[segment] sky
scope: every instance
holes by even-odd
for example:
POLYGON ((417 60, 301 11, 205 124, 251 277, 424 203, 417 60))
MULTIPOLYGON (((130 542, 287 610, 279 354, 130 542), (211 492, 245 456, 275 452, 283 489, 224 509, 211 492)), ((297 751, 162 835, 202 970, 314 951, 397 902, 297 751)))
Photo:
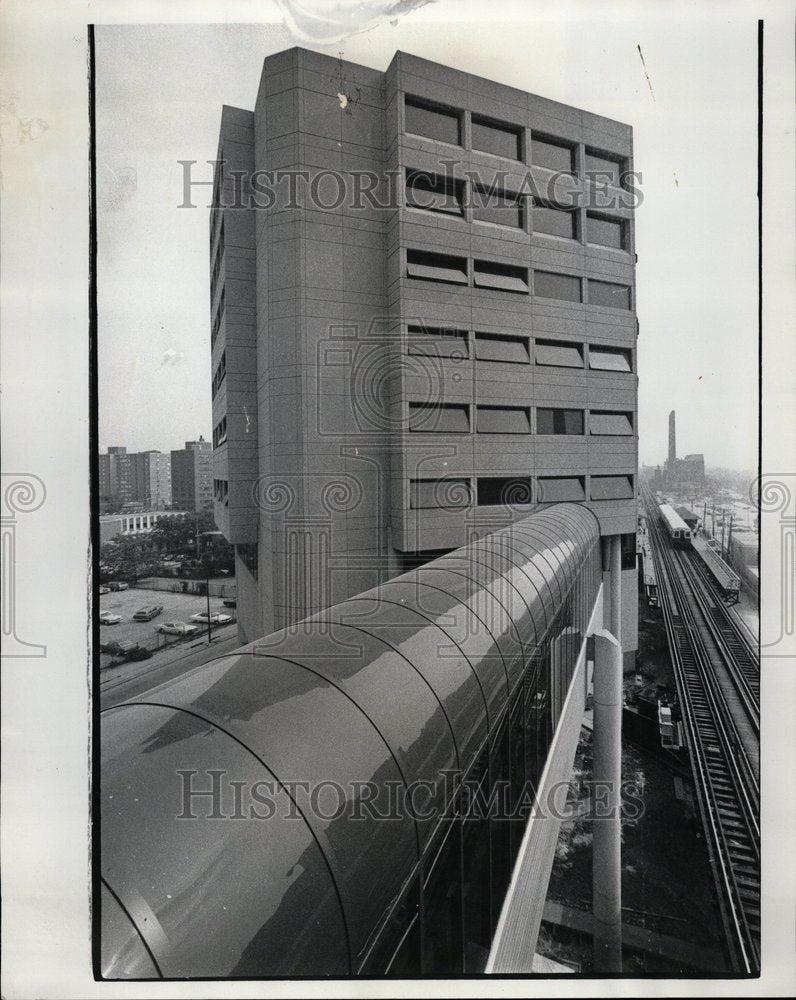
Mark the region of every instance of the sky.
POLYGON ((438 0, 394 16, 395 3, 373 2, 363 23, 361 3, 283 2, 255 5, 268 24, 97 26, 96 41, 100 446, 169 450, 211 432, 208 208, 182 209, 182 160, 214 160, 222 103, 253 109, 264 57, 296 44, 384 70, 397 49, 631 124, 643 201, 636 213, 640 463, 659 464, 666 458, 668 410, 677 411, 678 454, 704 452, 707 466, 751 470, 757 466, 757 46, 755 13, 741 4, 667 4, 503 2, 499 6, 467 0, 438 0), (302 21, 298 15, 310 9, 348 10, 343 27, 302 21))

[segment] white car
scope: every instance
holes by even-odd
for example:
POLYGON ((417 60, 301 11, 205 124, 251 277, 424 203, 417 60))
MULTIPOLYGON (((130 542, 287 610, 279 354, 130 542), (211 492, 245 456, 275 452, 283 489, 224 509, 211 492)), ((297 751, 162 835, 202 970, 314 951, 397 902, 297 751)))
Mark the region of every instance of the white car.
POLYGON ((199 631, 198 626, 189 624, 181 621, 163 623, 156 627, 156 631, 162 633, 171 635, 186 636, 195 634, 199 631))
POLYGON ((101 625, 113 625, 122 621, 122 617, 120 615, 107 611, 102 611, 99 615, 99 621, 101 625))
POLYGON ((190 620, 202 624, 221 625, 229 623, 233 621, 232 616, 221 613, 214 613, 209 616, 205 611, 191 616, 190 620))

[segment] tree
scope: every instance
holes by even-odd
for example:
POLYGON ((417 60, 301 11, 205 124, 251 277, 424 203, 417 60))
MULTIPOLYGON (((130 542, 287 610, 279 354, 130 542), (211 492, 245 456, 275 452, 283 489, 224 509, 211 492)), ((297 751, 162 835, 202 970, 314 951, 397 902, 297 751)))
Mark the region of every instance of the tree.
POLYGON ((108 578, 118 578, 134 582, 141 576, 151 573, 154 567, 153 547, 147 536, 135 535, 119 535, 102 546, 99 559, 106 570, 108 578))

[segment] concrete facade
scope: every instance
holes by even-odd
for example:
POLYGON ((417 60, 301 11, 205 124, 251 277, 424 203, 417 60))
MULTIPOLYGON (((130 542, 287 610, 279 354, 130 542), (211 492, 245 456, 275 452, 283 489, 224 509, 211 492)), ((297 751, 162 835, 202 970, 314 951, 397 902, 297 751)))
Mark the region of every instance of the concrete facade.
MULTIPOLYGON (((635 260, 632 202, 619 174, 633 169, 632 130, 626 125, 399 52, 384 73, 296 48, 266 58, 255 110, 223 108, 210 239, 215 512, 217 523, 238 553, 240 623, 244 640, 287 625, 522 516, 548 501, 584 502, 597 514, 603 535, 635 536, 637 443, 635 260), (261 199, 262 171, 294 178, 261 199), (372 199, 361 197, 362 188, 376 185, 372 199)), ((635 643, 635 611, 624 622, 626 651, 635 643)), ((623 563, 626 592, 633 594, 635 571, 623 563)))

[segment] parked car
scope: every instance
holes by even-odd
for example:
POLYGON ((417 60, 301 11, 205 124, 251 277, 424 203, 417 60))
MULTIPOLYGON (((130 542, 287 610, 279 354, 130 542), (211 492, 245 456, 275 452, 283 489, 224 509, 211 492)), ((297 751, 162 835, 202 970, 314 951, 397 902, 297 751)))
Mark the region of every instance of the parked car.
POLYGON ((145 606, 134 613, 133 618, 134 621, 149 621, 161 614, 163 610, 163 606, 145 606))
POLYGON ((99 621, 101 625, 112 625, 117 624, 122 621, 122 617, 120 615, 107 611, 102 611, 99 615, 99 621))
POLYGON ((99 588, 99 594, 102 595, 106 594, 110 592, 110 588, 108 586, 102 585, 99 588))
POLYGON ((139 644, 132 641, 114 641, 100 644, 100 651, 106 653, 122 657, 128 657, 130 653, 139 648, 139 644))
POLYGON ((180 621, 161 623, 156 629, 159 633, 182 636, 188 636, 196 633, 200 630, 197 625, 193 625, 180 621))
POLYGON ((236 598, 228 598, 223 600, 223 606, 230 608, 236 608, 236 598))
POLYGON ((107 584, 110 591, 125 591, 129 589, 129 585, 125 582, 121 581, 112 581, 107 584))
POLYGON ((220 625, 232 622, 233 618, 229 615, 221 613, 214 613, 209 616, 205 611, 191 616, 190 620, 202 624, 220 625))

